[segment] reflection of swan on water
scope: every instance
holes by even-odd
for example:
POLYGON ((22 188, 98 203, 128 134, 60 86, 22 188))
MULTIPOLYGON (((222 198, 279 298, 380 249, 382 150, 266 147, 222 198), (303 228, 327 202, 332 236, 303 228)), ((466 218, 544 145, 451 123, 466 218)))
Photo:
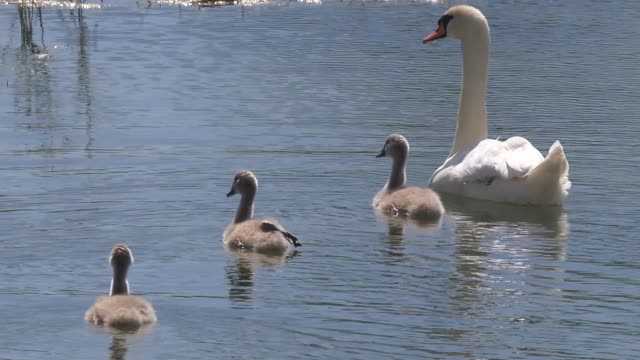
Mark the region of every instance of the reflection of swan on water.
POLYGON ((229 298, 233 301, 240 303, 250 302, 252 299, 252 295, 254 283, 253 276, 256 268, 265 267, 272 267, 281 266, 285 264, 287 260, 296 256, 299 252, 295 251, 287 254, 265 254, 248 251, 228 251, 228 252, 234 260, 234 263, 227 266, 226 271, 230 286, 229 293, 229 298))
POLYGON ((451 274, 449 290, 454 308, 462 316, 469 317, 484 312, 483 308, 492 306, 493 302, 492 298, 504 296, 512 297, 516 296, 511 285, 509 290, 497 285, 502 282, 509 282, 509 279, 503 279, 504 274, 525 274, 533 270, 536 256, 550 257, 556 260, 566 259, 566 242, 569 226, 566 213, 559 207, 530 207, 496 203, 451 196, 441 196, 449 217, 453 223, 456 240, 454 256, 455 272, 451 274))
POLYGON ((389 234, 395 236, 403 234, 405 228, 412 228, 418 230, 426 230, 433 231, 441 228, 443 218, 433 219, 413 219, 401 216, 389 216, 376 210, 374 210, 375 215, 378 222, 386 223, 389 227, 389 234))
POLYGON ((147 326, 136 329, 130 329, 126 330, 110 328, 105 328, 111 336, 111 341, 109 347, 109 360, 125 360, 128 351, 127 340, 139 338, 147 334, 151 330, 152 326, 147 326))
POLYGON ((454 196, 444 195, 442 199, 451 218, 457 227, 465 224, 475 227, 482 227, 488 229, 495 228, 503 225, 511 227, 518 233, 559 240, 566 240, 569 229, 569 225, 566 214, 561 207, 531 207, 500 203, 489 202, 454 196))
POLYGON ((398 263, 404 261, 406 258, 405 249, 404 232, 405 226, 409 220, 406 218, 389 217, 376 212, 378 217, 388 223, 388 240, 387 238, 388 249, 385 250, 391 263, 398 263))
MULTIPOLYGON (((449 287, 454 308, 465 316, 478 305, 481 292, 480 290, 487 273, 487 259, 488 253, 486 247, 482 245, 486 230, 476 225, 471 221, 456 222, 455 233, 456 239, 454 255, 454 263, 456 270, 450 277, 452 286, 449 287)), ((451 217, 457 216, 450 211, 447 211, 451 217)))
POLYGON ((422 233, 430 233, 435 232, 442 227, 442 217, 435 219, 416 219, 400 216, 390 216, 374 209, 374 213, 376 217, 377 222, 388 224, 388 235, 387 239, 388 249, 386 249, 387 253, 391 258, 394 263, 405 260, 405 238, 404 233, 406 228, 410 228, 422 233))
POLYGON ((109 360, 126 360, 126 354, 128 350, 126 342, 126 337, 122 335, 118 334, 114 334, 111 338, 111 342, 109 348, 109 360))

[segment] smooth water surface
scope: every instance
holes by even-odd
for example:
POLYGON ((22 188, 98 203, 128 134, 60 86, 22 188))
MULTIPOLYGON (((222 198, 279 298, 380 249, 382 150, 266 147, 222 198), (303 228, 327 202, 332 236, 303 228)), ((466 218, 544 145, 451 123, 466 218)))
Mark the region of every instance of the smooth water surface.
POLYGON ((640 108, 640 2, 634 1, 475 1, 491 21, 492 42, 488 104, 491 137, 524 135, 544 153, 557 138, 565 145, 573 188, 564 209, 538 211, 527 208, 447 199, 447 214, 440 224, 408 224, 376 218, 370 199, 384 185, 391 163, 375 157, 388 134, 401 131, 411 142, 409 183, 422 186, 447 155, 454 135, 461 66, 460 45, 453 40, 421 45, 448 4, 425 2, 351 2, 316 4, 286 3, 208 8, 113 2, 96 9, 0 7, 0 302, 0 359, 423 359, 427 358, 508 359, 631 359, 640 355, 640 252, 639 248, 640 108), (260 180, 256 215, 276 215, 304 244, 286 257, 262 257, 225 252, 221 242, 223 228, 232 220, 238 198, 225 198, 236 170, 251 168, 260 180), (108 291, 111 270, 106 257, 117 242, 129 243, 137 259, 128 276, 133 291, 154 303, 160 322, 136 335, 112 334, 83 323, 83 314, 97 296, 108 291))

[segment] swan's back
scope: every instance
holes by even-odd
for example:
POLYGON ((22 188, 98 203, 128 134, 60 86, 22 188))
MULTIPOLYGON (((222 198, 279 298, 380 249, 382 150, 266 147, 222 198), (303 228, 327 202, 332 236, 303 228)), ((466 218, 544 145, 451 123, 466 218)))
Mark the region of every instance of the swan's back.
POLYGON ((373 204, 375 208, 386 214, 407 216, 416 219, 438 219, 446 212, 438 194, 430 189, 415 187, 406 187, 390 192, 385 189, 381 190, 376 196, 373 204))
POLYGON ((228 225, 223 236, 225 245, 231 249, 243 249, 266 253, 273 252, 285 252, 289 247, 290 243, 283 233, 284 229, 275 219, 252 219, 241 222, 228 225), (273 226, 265 227, 265 223, 273 226))
POLYGON ((150 303, 140 296, 126 295, 115 295, 113 296, 102 296, 96 302, 85 314, 85 320, 98 325, 103 325, 115 327, 137 327, 156 322, 157 318, 154 309, 150 303))
POLYGON ((503 141, 486 139, 465 149, 448 159, 432 176, 428 186, 440 192, 461 195, 477 199, 520 204, 539 205, 561 205, 568 194, 571 184, 568 178, 569 165, 559 142, 553 143, 546 158, 525 139, 520 137, 513 137, 503 141))

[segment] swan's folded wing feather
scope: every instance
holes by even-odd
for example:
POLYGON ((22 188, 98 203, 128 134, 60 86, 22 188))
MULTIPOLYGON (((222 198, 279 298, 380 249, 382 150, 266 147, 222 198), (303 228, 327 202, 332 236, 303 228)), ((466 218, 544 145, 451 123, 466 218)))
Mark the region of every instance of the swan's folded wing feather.
POLYGON ((544 160, 544 158, 540 152, 527 140, 521 137, 511 137, 503 143, 506 148, 505 157, 505 162, 507 173, 506 178, 510 179, 518 177, 522 177, 544 160))
POLYGON ((284 227, 276 220, 272 218, 264 218, 259 220, 260 222, 260 230, 264 232, 269 232, 276 231, 280 232, 285 231, 284 227))
POLYGON ((260 229, 265 232, 269 232, 276 231, 281 233, 287 240, 296 247, 302 246, 298 238, 289 232, 281 225, 272 219, 265 219, 261 221, 260 229))
POLYGON ((503 142, 490 139, 484 140, 471 147, 467 148, 448 159, 434 176, 433 183, 441 180, 465 183, 485 183, 489 184, 496 179, 511 179, 524 176, 527 172, 541 162, 543 158, 539 151, 534 148, 526 139, 519 137, 512 137, 503 142))

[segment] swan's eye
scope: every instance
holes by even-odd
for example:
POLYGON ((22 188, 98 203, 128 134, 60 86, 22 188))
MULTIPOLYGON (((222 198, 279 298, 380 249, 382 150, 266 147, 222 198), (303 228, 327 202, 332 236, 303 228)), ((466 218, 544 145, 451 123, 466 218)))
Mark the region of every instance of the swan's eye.
POLYGON ((439 28, 441 26, 446 30, 448 24, 453 18, 453 16, 451 15, 444 15, 438 20, 438 24, 439 28))

